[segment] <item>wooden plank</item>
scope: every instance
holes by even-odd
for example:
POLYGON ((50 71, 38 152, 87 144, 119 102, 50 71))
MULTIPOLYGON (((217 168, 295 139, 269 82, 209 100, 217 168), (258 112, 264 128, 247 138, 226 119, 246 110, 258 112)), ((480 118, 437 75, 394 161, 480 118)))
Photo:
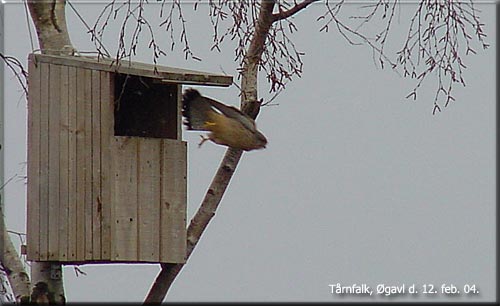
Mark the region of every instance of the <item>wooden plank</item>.
POLYGON ((187 143, 182 141, 163 139, 162 156, 161 161, 162 177, 161 196, 160 219, 160 261, 164 262, 181 263, 185 262, 186 242, 186 234, 187 172, 187 143))
POLYGON ((93 160, 92 139, 93 135, 92 130, 92 77, 91 70, 85 68, 84 73, 84 81, 83 79, 84 87, 84 132, 85 136, 84 140, 85 146, 84 152, 85 156, 84 162, 85 202, 84 214, 85 224, 85 259, 90 261, 93 257, 93 197, 92 168, 93 160))
POLYGON ((111 73, 105 72, 101 72, 101 100, 100 98, 101 120, 101 143, 100 147, 101 159, 101 201, 102 205, 101 210, 102 215, 101 226, 101 257, 103 260, 107 260, 111 259, 111 208, 112 204, 111 197, 111 190, 113 179, 111 171, 111 152, 110 148, 112 139, 114 134, 114 111, 113 96, 114 90, 111 73))
POLYGON ((162 140, 160 139, 139 138, 138 163, 138 231, 139 235, 138 240, 138 250, 139 261, 159 262, 160 249, 159 233, 160 217, 159 213, 160 205, 160 191, 161 185, 160 170, 160 155, 162 140))
POLYGON ((91 74, 92 89, 91 94, 92 96, 90 101, 92 110, 91 118, 92 126, 92 208, 92 258, 96 260, 101 259, 101 221, 102 217, 101 213, 102 209, 101 184, 101 156, 100 152, 101 146, 101 131, 100 104, 101 100, 100 77, 100 72, 93 70, 91 74))
POLYGON ((77 252, 76 257, 77 261, 85 261, 85 219, 85 206, 86 200, 85 196, 86 190, 85 178, 86 154, 85 147, 86 149, 85 118, 85 88, 85 69, 77 69, 77 77, 76 116, 76 148, 77 146, 76 155, 76 174, 77 178, 76 189, 76 194, 77 236, 76 240, 77 242, 76 248, 77 252))
POLYGON ((59 148, 60 140, 60 72, 60 65, 49 65, 49 116, 48 120, 49 128, 49 148, 48 152, 49 158, 48 162, 49 170, 49 181, 48 200, 49 198, 48 213, 49 256, 48 260, 59 260, 59 228, 60 224, 59 219, 59 186, 60 166, 59 162, 60 154, 59 148))
POLYGON ((27 174, 28 178, 27 189, 27 256, 28 260, 38 260, 40 255, 40 218, 39 214, 40 196, 40 183, 39 179, 40 161, 40 138, 41 110, 40 106, 41 102, 41 69, 34 61, 33 57, 30 56, 28 65, 29 77, 28 82, 29 86, 28 105, 28 135, 27 158, 28 162, 27 167, 27 174))
POLYGON ((233 78, 230 76, 215 74, 211 73, 157 65, 156 67, 151 64, 136 62, 131 62, 125 59, 116 65, 113 60, 102 58, 98 60, 96 57, 69 57, 40 54, 34 54, 35 58, 39 61, 68 66, 74 66, 88 69, 127 74, 150 77, 161 80, 168 83, 177 83, 212 86, 228 86, 232 85, 233 78))
POLYGON ((177 127, 176 125, 177 133, 177 140, 182 140, 182 86, 177 86, 177 90, 176 94, 177 94, 176 98, 177 102, 177 127))
POLYGON ((60 261, 66 261, 68 257, 67 257, 69 234, 69 161, 69 79, 69 71, 68 67, 62 66, 60 68, 60 112, 59 116, 60 120, 59 125, 59 192, 59 255, 58 257, 60 261))
POLYGON ((69 261, 77 259, 77 243, 78 241, 77 228, 81 218, 78 214, 77 205, 77 198, 78 194, 77 189, 77 180, 78 182, 77 169, 78 166, 77 161, 77 135, 78 131, 77 120, 77 69, 74 67, 68 67, 68 77, 69 81, 68 86, 69 97, 68 102, 68 178, 68 223, 69 227, 68 236, 68 250, 67 257, 69 261))
POLYGON ((40 246, 40 260, 44 261, 49 259, 49 207, 49 65, 45 63, 38 63, 41 71, 41 84, 40 105, 41 109, 40 118, 40 174, 39 179, 40 193, 39 212, 40 238, 39 242, 40 246))
POLYGON ((115 174, 113 195, 113 209, 112 214, 113 218, 112 229, 112 260, 118 261, 136 261, 138 256, 137 251, 137 162, 137 138, 115 136, 112 155, 113 157, 113 170, 115 174))

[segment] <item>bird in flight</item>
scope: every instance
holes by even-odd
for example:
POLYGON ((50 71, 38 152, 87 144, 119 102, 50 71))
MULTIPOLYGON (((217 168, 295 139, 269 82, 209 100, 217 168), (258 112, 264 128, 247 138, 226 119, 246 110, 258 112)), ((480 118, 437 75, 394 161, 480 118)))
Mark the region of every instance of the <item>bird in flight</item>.
POLYGON ((256 129, 255 121, 235 107, 226 105, 213 99, 203 96, 195 89, 190 88, 184 91, 182 99, 183 115, 185 119, 184 123, 189 130, 209 131, 208 137, 201 136, 202 140, 199 144, 200 147, 205 141, 210 140, 217 144, 223 145, 247 151, 265 148, 267 141, 266 137, 256 129))

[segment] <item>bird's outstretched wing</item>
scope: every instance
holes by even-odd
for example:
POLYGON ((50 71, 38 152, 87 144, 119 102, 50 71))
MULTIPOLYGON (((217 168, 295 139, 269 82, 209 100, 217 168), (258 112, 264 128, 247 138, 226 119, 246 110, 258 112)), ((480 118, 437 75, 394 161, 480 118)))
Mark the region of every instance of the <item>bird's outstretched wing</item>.
POLYGON ((251 130, 256 130, 255 121, 249 117, 238 109, 232 106, 229 106, 210 98, 201 95, 197 90, 191 88, 186 90, 183 96, 183 115, 186 119, 185 123, 189 130, 208 130, 206 126, 206 122, 209 121, 209 112, 216 112, 230 118, 236 119, 248 129, 251 130))

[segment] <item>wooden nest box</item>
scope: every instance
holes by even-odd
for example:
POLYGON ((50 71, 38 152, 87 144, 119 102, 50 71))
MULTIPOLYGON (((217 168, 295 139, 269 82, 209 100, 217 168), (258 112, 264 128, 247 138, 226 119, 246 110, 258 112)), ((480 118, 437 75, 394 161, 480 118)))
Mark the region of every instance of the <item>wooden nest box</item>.
POLYGON ((182 139, 182 122, 181 103, 182 84, 229 86, 233 77, 126 61, 122 61, 119 65, 108 60, 85 57, 68 57, 31 54, 29 58, 28 137, 27 238, 27 259, 34 261, 55 261, 71 264, 100 263, 128 263, 141 262, 184 263, 186 254, 187 144, 182 139))

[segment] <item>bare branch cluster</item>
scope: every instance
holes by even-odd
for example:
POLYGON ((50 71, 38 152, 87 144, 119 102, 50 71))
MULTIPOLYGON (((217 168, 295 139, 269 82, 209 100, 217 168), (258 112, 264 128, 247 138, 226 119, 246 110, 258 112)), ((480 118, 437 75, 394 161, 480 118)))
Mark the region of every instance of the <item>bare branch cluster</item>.
MULTIPOLYGON (((297 50, 289 36, 298 29, 290 17, 317 0, 305 0, 300 3, 289 1, 279 1, 278 6, 279 12, 273 15, 273 26, 270 31, 259 66, 265 72, 270 84, 270 92, 276 92, 285 87, 286 83, 295 75, 300 76, 303 64, 301 58, 302 53, 297 50)), ((150 48, 153 54, 153 62, 156 64, 159 57, 166 54, 166 50, 162 48, 155 38, 151 24, 145 16, 148 0, 140 0, 135 2, 131 0, 124 0, 120 2, 113 0, 104 7, 94 25, 89 31, 100 55, 105 54, 109 56, 101 42, 106 29, 110 21, 121 18, 122 22, 118 39, 118 46, 115 59, 129 58, 136 53, 141 31, 146 30, 150 48)), ((260 1, 237 1, 229 0, 209 1, 197 0, 194 4, 194 11, 202 3, 208 3, 210 20, 213 27, 213 43, 211 50, 220 51, 224 41, 229 40, 235 42, 235 59, 242 68, 247 51, 255 30, 260 6, 260 1)), ((199 60, 191 50, 187 35, 187 22, 184 16, 180 0, 163 0, 159 12, 160 22, 159 26, 164 28, 170 43, 170 49, 173 50, 176 43, 180 42, 183 46, 183 51, 186 58, 199 60)))
POLYGON ((119 3, 115 0, 113 0, 106 5, 98 16, 94 25, 89 31, 92 37, 92 41, 94 42, 99 55, 108 54, 101 42, 110 21, 115 20, 123 14, 124 14, 118 37, 118 45, 115 56, 116 59, 130 58, 132 55, 136 55, 137 48, 141 32, 146 29, 150 40, 149 47, 153 53, 153 61, 156 62, 160 55, 166 54, 155 41, 154 36, 153 28, 147 18, 144 17, 146 0, 139 0, 138 2, 126 1, 119 3), (134 29, 132 31, 128 30, 130 26, 134 29), (133 33, 128 36, 127 33, 133 33))
MULTIPOLYGON (((113 0, 106 5, 98 16, 93 26, 89 31, 100 55, 109 55, 101 43, 102 40, 110 21, 114 21, 120 18, 122 21, 118 38, 118 45, 115 56, 116 59, 129 58, 136 54, 139 44, 139 40, 143 31, 147 32, 148 46, 152 53, 153 62, 157 64, 158 59, 162 56, 166 55, 166 51, 157 40, 154 33, 153 26, 146 15, 146 9, 157 8, 157 6, 148 6, 149 2, 145 0, 134 1, 130 0, 125 0, 120 2, 113 0)), ((179 40, 183 46, 183 51, 186 57, 198 59, 190 49, 186 32, 186 21, 182 12, 180 0, 162 1, 159 13, 160 23, 158 26, 165 29, 168 38, 170 42, 170 47, 172 51, 179 40), (177 33, 177 18, 180 23, 180 34, 177 33)))
POLYGON ((288 15, 283 12, 289 12, 293 10, 288 7, 288 3, 281 0, 278 4, 279 13, 274 15, 276 20, 270 30, 268 37, 268 42, 265 47, 262 57, 263 64, 262 67, 266 74, 267 78, 271 85, 270 92, 277 92, 284 88, 287 82, 292 80, 293 76, 301 76, 303 64, 301 57, 305 54, 297 50, 296 46, 291 39, 290 35, 298 30, 296 26, 291 18, 282 17, 278 14, 288 15))
POLYGON ((165 26, 165 31, 169 34, 171 45, 171 50, 173 50, 176 42, 174 24, 175 24, 174 17, 174 11, 178 12, 177 13, 177 17, 180 22, 180 26, 181 26, 179 39, 183 46, 183 51, 186 59, 191 58, 197 60, 201 60, 194 55, 190 48, 187 36, 187 30, 186 26, 187 22, 182 12, 181 4, 181 0, 173 0, 169 1, 163 0, 160 12, 160 16, 163 20, 159 27, 165 26), (170 10, 169 11, 164 18, 164 7, 167 2, 171 2, 170 10))
POLYGON ((326 0, 326 12, 317 19, 324 22, 321 31, 328 31, 333 25, 349 43, 354 45, 365 44, 369 45, 382 68, 387 64, 394 70, 401 72, 404 77, 408 76, 417 80, 417 84, 406 98, 416 99, 418 90, 425 79, 432 75, 437 78, 437 87, 434 102, 433 113, 441 109, 439 102, 443 98, 446 106, 455 99, 452 94, 453 85, 457 83, 466 86, 462 72, 465 67, 464 56, 476 52, 472 44, 479 44, 484 50, 489 46, 485 41, 484 25, 480 22, 478 11, 472 0, 466 1, 440 0, 423 0, 419 1, 415 12, 410 20, 408 32, 400 50, 396 52, 396 58, 392 59, 385 50, 386 45, 390 30, 393 26, 397 8, 401 4, 399 0, 379 0, 375 2, 361 7, 361 9, 368 9, 368 13, 358 16, 350 16, 349 21, 358 21, 354 25, 341 19, 340 13, 346 1, 334 1, 326 0), (381 28, 372 35, 364 33, 365 25, 370 24, 371 29, 377 25, 376 17, 383 21, 381 28))
MULTIPOLYGON (((289 1, 281 1, 277 2, 278 13, 273 14, 273 24, 269 32, 258 67, 264 71, 270 84, 270 92, 277 92, 285 87, 286 83, 291 80, 293 76, 300 76, 303 64, 301 57, 303 53, 299 52, 289 36, 298 29, 289 17, 317 0, 307 0, 300 3, 289 1)), ((221 50, 222 43, 228 39, 235 42, 235 59, 243 68, 243 62, 247 54, 248 47, 254 34, 261 2, 253 1, 240 1, 222 0, 208 2, 210 9, 209 13, 214 32, 212 50, 221 50)))
POLYGON ((452 88, 455 83, 466 85, 463 76, 463 69, 466 68, 463 58, 463 54, 476 53, 472 46, 474 37, 484 50, 489 46, 484 39, 486 35, 483 30, 483 25, 477 15, 478 10, 474 6, 473 2, 453 1, 421 1, 417 10, 411 20, 409 31, 404 46, 398 53, 398 64, 405 76, 409 76, 418 80, 412 92, 407 96, 416 99, 416 92, 426 77, 433 72, 437 73, 438 85, 434 101, 433 113, 441 110, 438 100, 440 96, 444 96, 446 107, 450 101, 455 100, 452 94, 452 88), (420 63, 425 63, 423 70, 419 70, 420 63))
MULTIPOLYGON (((390 62, 394 65, 384 53, 382 48, 384 43, 377 43, 377 38, 371 38, 360 32, 363 26, 369 22, 374 17, 381 7, 385 10, 382 18, 386 18, 387 5, 383 5, 385 1, 380 1, 375 4, 370 4, 363 7, 373 7, 373 11, 364 16, 351 16, 351 19, 363 19, 358 25, 354 26, 348 24, 340 19, 340 14, 345 3, 344 0, 339 1, 333 4, 328 0, 325 3, 326 9, 325 13, 317 18, 317 21, 323 21, 324 23, 319 32, 328 32, 333 25, 338 31, 350 44, 355 45, 368 44, 378 56, 381 63, 385 61, 390 62)), ((388 31, 389 27, 387 27, 383 30, 376 37, 386 37, 385 31, 388 31)))
MULTIPOLYGON (((342 20, 341 15, 345 15, 345 0, 325 0, 326 12, 317 19, 323 23, 320 31, 328 32, 333 27, 352 45, 366 44, 372 48, 374 60, 383 68, 387 65, 402 75, 416 79, 416 84, 407 97, 416 99, 418 90, 424 81, 431 76, 437 78, 437 86, 434 102, 434 111, 441 110, 439 101, 445 99, 445 106, 454 99, 451 92, 455 83, 466 85, 462 74, 465 67, 464 56, 476 52, 472 44, 479 43, 483 49, 489 47, 485 42, 484 25, 479 21, 478 12, 472 0, 464 1, 442 0, 422 0, 418 2, 416 10, 409 22, 409 30, 401 48, 394 54, 386 51, 386 44, 394 27, 398 7, 402 4, 400 0, 380 0, 360 6, 364 13, 359 15, 347 14, 348 21, 342 20), (377 25, 379 30, 372 31, 377 25)), ((290 37, 298 30, 292 16, 317 0, 286 0, 277 2, 276 11, 272 14, 273 22, 259 62, 259 69, 265 73, 270 85, 270 92, 279 93, 294 76, 301 76, 303 64, 301 56, 304 54, 298 50, 290 37)), ((197 0, 194 4, 194 10, 201 3, 208 3, 209 15, 213 30, 213 42, 211 50, 221 51, 222 44, 228 40, 234 43, 234 59, 242 68, 250 42, 255 31, 261 1, 197 0)), ((141 31, 146 29, 155 65, 158 58, 167 53, 156 41, 151 24, 144 16, 147 0, 140 0, 133 4, 132 0, 124 0, 120 3, 114 0, 105 6, 91 31, 93 37, 101 39, 110 19, 116 20, 120 12, 124 14, 120 32, 116 57, 119 59, 135 55, 141 31), (127 35, 130 25, 134 29, 127 35)), ((187 22, 184 17, 180 0, 162 1, 159 13, 161 22, 159 27, 164 27, 172 50, 177 42, 183 44, 184 57, 199 60, 191 50, 187 35, 187 22)), ((97 50, 102 50, 101 45, 96 44, 97 50)))

